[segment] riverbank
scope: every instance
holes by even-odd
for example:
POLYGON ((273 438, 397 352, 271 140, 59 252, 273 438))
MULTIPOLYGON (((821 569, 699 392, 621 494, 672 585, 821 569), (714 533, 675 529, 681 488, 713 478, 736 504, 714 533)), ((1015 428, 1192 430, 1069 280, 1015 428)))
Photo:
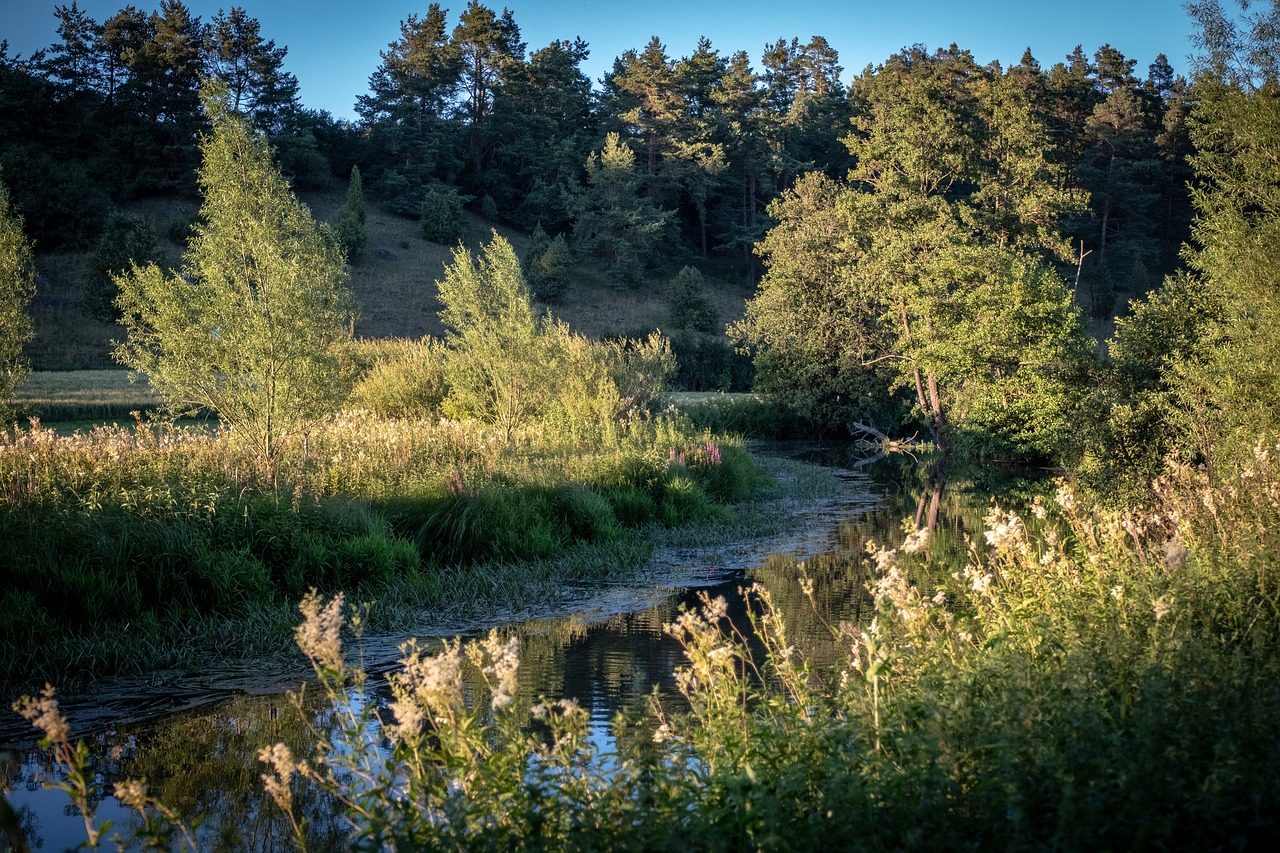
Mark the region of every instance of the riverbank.
POLYGON ((13 617, 0 632, 0 679, 12 693, 50 681, 73 688, 103 675, 193 671, 220 661, 296 654, 290 643, 297 602, 308 589, 347 590, 351 600, 375 601, 370 630, 431 616, 456 620, 487 612, 509 612, 556 599, 568 583, 607 583, 634 571, 668 537, 742 537, 786 522, 767 506, 833 489, 829 473, 776 461, 765 477, 739 442, 699 433, 679 417, 638 419, 592 448, 558 444, 534 433, 520 436, 514 447, 499 446, 476 425, 406 423, 371 419, 340 421, 310 440, 306 456, 282 471, 274 488, 259 480, 218 431, 104 427, 67 437, 42 429, 8 433, 0 445, 0 478, 6 499, 0 509, 0 560, 12 569, 0 603, 13 617))

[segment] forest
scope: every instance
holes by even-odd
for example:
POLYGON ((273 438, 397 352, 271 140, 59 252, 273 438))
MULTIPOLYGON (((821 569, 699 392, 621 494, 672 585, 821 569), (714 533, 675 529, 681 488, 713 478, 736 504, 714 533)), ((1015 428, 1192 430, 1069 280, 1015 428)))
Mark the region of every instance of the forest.
MULTIPOLYGON (((576 37, 530 51, 513 16, 472 1, 455 17, 435 3, 393 32, 350 122, 302 106, 282 47, 240 6, 202 22, 179 0, 148 13, 130 5, 99 24, 73 4, 56 6, 59 42, 24 58, 0 44, 0 409, 26 379, 40 252, 89 255, 82 310, 117 328, 111 358, 150 381, 158 418, 58 434, 33 419, 0 438, 0 611, 0 684, 134 670, 225 634, 277 644, 300 608, 295 638, 334 710, 327 729, 260 753, 284 842, 322 847, 315 796, 347 815, 350 846, 539 849, 717 849, 1250 846, 1280 837, 1279 685, 1280 375, 1280 3, 1189 2, 1198 52, 1185 78, 1162 55, 1143 72, 1111 44, 1042 65, 1029 47, 1018 64, 983 63, 961 47, 908 46, 851 77, 824 37, 778 39, 759 58, 700 41, 692 56, 673 58, 658 37, 618 57, 597 87, 580 71, 590 45, 576 37), (991 507, 947 558, 922 504, 887 541, 860 541, 858 619, 824 625, 834 656, 812 663, 782 616, 815 595, 816 562, 782 560, 802 594, 784 603, 753 586, 741 614, 708 597, 665 627, 682 649, 678 708, 653 695, 643 718, 616 721, 612 752, 600 754, 583 708, 519 693, 516 636, 447 642, 433 655, 410 642, 379 699, 349 646, 371 617, 344 604, 359 594, 386 604, 374 626, 460 598, 491 610, 537 590, 616 579, 655 530, 762 524, 761 494, 800 487, 769 479, 743 441, 760 435, 854 439, 873 450, 924 455, 936 505, 948 471, 1038 472, 1041 484, 991 507), (359 339, 351 277, 371 259, 367 223, 378 210, 410 223, 424 242, 454 248, 433 286, 441 335, 359 339), (625 317, 593 336, 563 320, 585 275, 619 298, 661 290, 671 310, 661 330, 625 317), (700 361, 742 394, 725 412, 664 403, 700 361), (157 225, 128 211, 146 198, 189 198, 200 212, 162 225, 182 263, 166 263, 157 225), (346 187, 345 202, 325 223, 296 194, 346 187), (191 429, 175 416, 217 416, 191 429)), ((97 845, 90 754, 73 745, 51 689, 15 703, 68 770, 63 785, 97 845)), ((115 798, 141 815, 140 837, 173 846, 188 829, 139 784, 119 782, 115 798)), ((0 832, 20 829, 0 807, 0 832)))

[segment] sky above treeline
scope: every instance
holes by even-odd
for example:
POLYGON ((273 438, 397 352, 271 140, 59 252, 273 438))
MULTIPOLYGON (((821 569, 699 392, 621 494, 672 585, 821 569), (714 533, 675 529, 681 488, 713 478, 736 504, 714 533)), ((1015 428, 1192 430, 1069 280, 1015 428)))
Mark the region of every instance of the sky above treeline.
MULTIPOLYGON (((867 65, 877 65, 902 48, 919 42, 931 50, 954 43, 970 52, 981 65, 996 59, 1005 65, 1018 62, 1027 46, 1046 70, 1080 43, 1090 57, 1105 42, 1137 62, 1135 74, 1142 79, 1157 54, 1164 53, 1178 73, 1188 74, 1193 25, 1180 0, 1075 0, 1069 3, 1034 0, 843 0, 646 0, 639 2, 588 0, 510 0, 485 4, 497 11, 509 7, 531 52, 556 40, 583 38, 592 52, 582 69, 596 84, 627 49, 642 50, 652 36, 659 36, 672 59, 692 54, 700 35, 708 38, 724 57, 745 49, 758 71, 764 47, 782 38, 822 36, 838 51, 846 84, 867 65)), ((346 119, 353 118, 356 98, 368 92, 368 79, 380 62, 379 52, 400 35, 400 22, 410 14, 424 15, 429 4, 390 0, 244 0, 238 3, 215 0, 188 0, 187 6, 206 23, 219 9, 239 5, 262 23, 262 36, 288 48, 285 67, 299 79, 302 105, 346 119)), ((10 55, 26 55, 57 41, 54 3, 47 0, 0 0, 0 39, 8 40, 10 55)), ((79 0, 79 7, 100 23, 128 4, 124 0, 79 0)), ((467 0, 445 1, 451 30, 467 0)), ((134 5, 149 11, 158 8, 160 1, 132 0, 134 5)))

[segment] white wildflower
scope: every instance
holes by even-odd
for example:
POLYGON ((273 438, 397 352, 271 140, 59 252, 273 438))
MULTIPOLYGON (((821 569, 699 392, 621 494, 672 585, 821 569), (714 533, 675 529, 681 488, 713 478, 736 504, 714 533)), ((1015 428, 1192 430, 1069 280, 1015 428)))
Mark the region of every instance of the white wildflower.
POLYGON ((929 529, 926 527, 917 530, 908 535, 901 547, 902 552, 913 555, 919 553, 925 549, 930 534, 929 529))
POLYGON ((343 662, 341 645, 342 611, 344 596, 340 592, 327 604, 322 606, 320 596, 313 588, 298 606, 304 617, 303 623, 295 629, 295 639, 303 653, 316 665, 324 669, 342 670, 343 662))
POLYGON ((123 780, 114 785, 114 797, 127 808, 143 811, 147 805, 146 787, 140 780, 123 780))
POLYGON ((47 683, 39 697, 25 696, 12 705, 12 709, 37 728, 44 732, 45 738, 53 744, 69 743, 70 732, 69 725, 59 710, 53 686, 47 683))
POLYGON ((1167 616, 1172 610, 1171 604, 1167 596, 1162 596, 1153 601, 1153 609, 1156 620, 1160 620, 1167 616))

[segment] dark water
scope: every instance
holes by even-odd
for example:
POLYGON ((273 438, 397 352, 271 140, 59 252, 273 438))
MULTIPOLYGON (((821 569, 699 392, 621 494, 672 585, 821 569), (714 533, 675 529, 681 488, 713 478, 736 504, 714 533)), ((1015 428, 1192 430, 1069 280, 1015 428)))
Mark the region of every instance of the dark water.
MULTIPOLYGON (((702 595, 726 597, 734 624, 747 624, 742 588, 758 582, 768 590, 787 623, 790 638, 820 662, 830 647, 829 623, 859 620, 871 605, 865 586, 866 542, 900 543, 905 519, 933 527, 930 554, 946 565, 964 559, 967 536, 977 533, 993 492, 971 480, 942 481, 908 459, 884 460, 854 469, 856 457, 848 448, 815 449, 790 446, 786 452, 834 467, 844 484, 840 497, 798 509, 792 533, 774 540, 663 552, 633 585, 574 588, 556 609, 544 614, 515 614, 500 627, 521 635, 520 690, 526 697, 573 698, 590 711, 594 739, 607 748, 610 722, 619 711, 641 713, 653 690, 675 702, 674 672, 682 662, 681 647, 662 630, 684 608, 697 606, 702 595), (816 612, 798 586, 797 559, 815 583, 816 612)), ((111 791, 117 779, 145 779, 151 793, 187 819, 204 815, 201 847, 268 850, 287 847, 289 837, 276 809, 262 802, 258 750, 281 740, 305 756, 309 734, 285 691, 307 675, 301 667, 294 672, 230 670, 176 680, 158 674, 145 681, 125 682, 89 697, 67 697, 60 702, 77 735, 87 739, 102 790, 111 791)), ((5 713, 0 729, 0 788, 20 816, 32 849, 61 850, 85 840, 84 823, 65 793, 46 787, 62 776, 30 742, 32 733, 18 717, 5 713)), ((419 625, 402 635, 368 639, 364 658, 375 670, 392 666, 398 644, 408 636, 437 637, 481 634, 489 626, 419 625)), ((98 803, 97 821, 111 820, 127 836, 134 818, 109 794, 98 803)), ((313 704, 310 713, 323 716, 325 708, 313 704)))

